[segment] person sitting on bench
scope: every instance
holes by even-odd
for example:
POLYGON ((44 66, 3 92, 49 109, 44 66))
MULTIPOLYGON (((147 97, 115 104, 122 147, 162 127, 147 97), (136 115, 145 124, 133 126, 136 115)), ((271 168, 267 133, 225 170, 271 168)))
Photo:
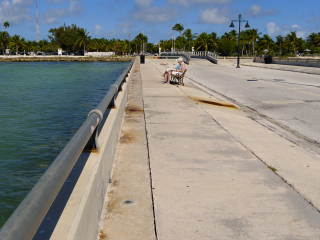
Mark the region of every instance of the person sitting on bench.
POLYGON ((183 58, 181 57, 180 56, 177 60, 179 64, 178 66, 180 66, 178 70, 177 68, 175 69, 168 69, 166 74, 166 76, 165 76, 167 81, 163 83, 170 83, 171 77, 171 75, 182 74, 183 74, 183 73, 185 69, 185 63, 183 62, 183 58))
MULTIPOLYGON (((178 66, 175 68, 170 68, 166 69, 166 71, 161 75, 164 77, 166 77, 166 74, 170 71, 177 70, 175 69, 180 69, 181 67, 181 66, 179 63, 178 66)), ((175 60, 178 62, 178 59, 175 60)))

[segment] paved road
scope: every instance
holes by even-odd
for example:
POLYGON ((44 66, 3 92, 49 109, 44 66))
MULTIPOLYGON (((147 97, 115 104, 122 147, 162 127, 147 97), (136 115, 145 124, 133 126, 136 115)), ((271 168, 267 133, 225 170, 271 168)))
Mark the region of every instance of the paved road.
POLYGON ((282 127, 300 137, 306 139, 310 142, 314 142, 320 143, 320 126, 319 122, 320 112, 320 74, 319 69, 304 67, 299 67, 279 65, 269 65, 246 62, 242 65, 240 69, 235 68, 235 64, 214 65, 205 60, 194 59, 188 67, 188 78, 189 78, 227 97, 239 106, 250 108, 265 116, 282 127), (272 67, 276 69, 266 69, 260 67, 272 67), (310 74, 300 73, 304 71, 310 74))
MULTIPOLYGON (((140 66, 141 78, 137 78, 141 83, 141 92, 133 91, 133 95, 142 97, 143 115, 137 114, 134 118, 126 112, 122 139, 129 139, 123 144, 130 144, 126 154, 118 149, 116 167, 122 174, 114 174, 111 179, 113 184, 109 192, 109 199, 131 199, 133 204, 125 205, 118 201, 110 201, 106 206, 111 206, 117 211, 109 211, 105 219, 119 227, 103 230, 108 239, 135 239, 137 231, 141 234, 139 239, 150 239, 152 229, 156 239, 297 239, 320 239, 320 187, 319 183, 320 161, 319 156, 289 141, 253 120, 247 113, 231 106, 230 102, 222 101, 213 96, 207 88, 186 79, 185 86, 176 86, 164 84, 160 74, 167 66, 158 61, 148 61, 140 66), (152 202, 148 193, 136 187, 143 176, 150 176, 147 182, 150 186, 152 202), (154 217, 154 229, 146 213, 153 210, 154 217), (130 132, 137 129, 137 123, 142 131, 145 124, 145 135, 130 132), (144 165, 148 157, 150 169, 144 165), (131 163, 129 170, 125 162, 131 163), (128 183, 137 185, 129 188, 128 183), (128 181, 128 170, 131 176, 128 181), (142 201, 147 199, 150 203, 142 201)), ((189 66, 189 72, 196 72, 205 76, 205 67, 199 63, 189 66)), ((129 102, 129 110, 137 104, 129 102)), ((230 73, 233 68, 224 68, 230 73)))

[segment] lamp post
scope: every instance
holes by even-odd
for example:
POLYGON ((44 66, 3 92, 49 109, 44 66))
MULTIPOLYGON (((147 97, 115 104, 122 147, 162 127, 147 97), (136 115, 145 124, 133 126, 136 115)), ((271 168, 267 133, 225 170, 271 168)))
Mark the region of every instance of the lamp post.
POLYGON ((228 27, 235 27, 233 23, 234 22, 239 22, 239 27, 238 42, 238 55, 237 64, 237 68, 240 68, 240 32, 241 34, 240 28, 241 22, 246 22, 245 28, 250 28, 250 27, 247 20, 242 19, 241 14, 239 14, 238 19, 232 20, 230 26, 228 27))

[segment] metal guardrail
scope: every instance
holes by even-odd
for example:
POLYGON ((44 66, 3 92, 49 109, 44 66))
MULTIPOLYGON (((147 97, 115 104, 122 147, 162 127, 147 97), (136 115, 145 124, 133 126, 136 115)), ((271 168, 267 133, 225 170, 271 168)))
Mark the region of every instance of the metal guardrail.
POLYGON ((185 53, 187 52, 180 51, 176 51, 174 52, 161 52, 161 55, 159 56, 167 56, 165 57, 170 56, 175 57, 180 56, 184 57, 184 62, 187 64, 189 64, 190 59, 191 59, 189 54, 185 53))
POLYGON ((219 55, 215 53, 208 51, 199 51, 187 52, 181 51, 177 51, 175 52, 163 52, 162 51, 161 56, 182 56, 184 57, 186 61, 184 61, 188 64, 192 57, 204 58, 209 60, 215 63, 217 63, 219 59, 219 55))
MULTIPOLYGON (((285 57, 287 58, 279 57, 273 57, 274 62, 275 61, 284 62, 294 62, 311 63, 320 63, 320 57, 319 59, 309 58, 297 58, 285 57)), ((264 57, 255 57, 254 60, 257 60, 264 61, 264 57)))
POLYGON ((69 142, 53 162, 47 170, 28 194, 0 230, 0 239, 3 240, 24 239, 28 240, 32 238, 36 232, 46 214, 67 178, 84 149, 98 150, 99 146, 97 140, 97 130, 105 111, 111 107, 115 107, 115 101, 118 91, 121 91, 123 83, 124 83, 134 63, 135 59, 134 59, 118 78, 95 109, 91 111, 83 124, 78 130, 69 142))
POLYGON ((190 57, 194 57, 203 58, 207 59, 217 64, 219 59, 219 55, 215 53, 208 51, 195 51, 193 52, 188 52, 186 53, 190 55, 190 57))
POLYGON ((188 53, 191 57, 194 56, 207 56, 213 58, 217 60, 219 59, 219 55, 215 53, 208 51, 195 51, 193 52, 187 52, 187 55, 188 53))

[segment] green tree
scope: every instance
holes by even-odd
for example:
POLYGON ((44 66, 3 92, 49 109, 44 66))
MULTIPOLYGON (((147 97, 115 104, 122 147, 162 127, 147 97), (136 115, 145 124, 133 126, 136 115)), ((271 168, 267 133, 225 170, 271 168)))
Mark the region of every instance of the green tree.
MULTIPOLYGON (((4 22, 4 27, 7 29, 10 25, 8 21, 4 22)), ((7 34, 7 42, 6 40, 7 44, 6 46, 7 46, 8 49, 8 44, 9 40, 8 42, 9 36, 9 34, 7 34)))
POLYGON ((208 34, 204 32, 199 35, 195 41, 195 44, 197 48, 196 49, 197 52, 200 48, 204 47, 205 51, 208 51, 208 47, 213 44, 213 42, 212 35, 208 34))
POLYGON ((187 45, 187 41, 185 37, 184 36, 180 36, 176 38, 175 45, 176 48, 182 50, 182 49, 184 50, 185 48, 186 43, 187 45))
POLYGON ((267 34, 264 34, 263 37, 260 38, 257 44, 258 44, 258 46, 261 53, 264 49, 271 50, 269 49, 273 46, 274 42, 271 37, 267 34))
POLYGON ((171 39, 169 40, 165 40, 163 43, 163 47, 164 51, 170 51, 170 50, 172 46, 172 40, 171 39))
POLYGON ((8 45, 8 41, 9 35, 7 31, 1 31, 0 34, 0 45, 3 51, 3 55, 4 54, 4 50, 7 46, 8 45))
POLYGON ((256 42, 259 38, 259 35, 263 33, 259 32, 258 34, 258 29, 249 29, 245 31, 248 33, 248 38, 249 44, 252 44, 252 52, 254 56, 255 53, 255 48, 256 42))
POLYGON ((219 52, 224 56, 228 56, 232 53, 233 53, 236 47, 236 45, 233 40, 226 38, 222 38, 224 39, 220 39, 219 44, 219 52))
POLYGON ((246 47, 246 45, 249 45, 250 43, 250 36, 248 30, 244 30, 246 31, 242 31, 240 37, 240 45, 242 45, 242 56, 244 55, 244 51, 246 47))
POLYGON ((234 30, 230 31, 228 34, 227 32, 219 38, 224 39, 232 40, 236 45, 238 41, 238 35, 236 31, 234 30))
POLYGON ((213 42, 213 50, 214 52, 218 50, 219 48, 219 39, 216 32, 212 32, 211 34, 213 42))
POLYGON ((66 26, 66 24, 63 25, 58 28, 53 28, 49 30, 49 32, 51 36, 55 35, 56 42, 58 42, 62 49, 69 52, 72 52, 74 48, 76 40, 77 40, 77 33, 79 29, 80 28, 73 24, 70 26, 66 26))
POLYGON ((190 50, 191 42, 197 37, 197 33, 192 33, 191 29, 186 29, 183 34, 186 38, 186 41, 187 39, 189 45, 188 50, 189 52, 190 50))
POLYGON ((183 24, 179 23, 176 23, 174 27, 172 27, 172 30, 177 31, 180 33, 180 37, 181 37, 181 33, 184 29, 184 28, 183 24))
POLYGON ((318 33, 314 33, 314 32, 312 33, 307 37, 306 42, 309 48, 314 50, 316 47, 320 47, 320 32, 318 33))
POLYGON ((144 34, 140 33, 134 38, 140 43, 140 52, 142 52, 143 48, 142 49, 142 45, 148 41, 147 35, 146 37, 144 34))
POLYGON ((292 32, 285 37, 285 44, 292 47, 295 55, 297 52, 297 48, 298 38, 296 34, 296 30, 295 32, 292 32))
POLYGON ((76 35, 77 38, 76 39, 75 45, 76 47, 79 46, 79 47, 83 46, 83 50, 86 51, 85 46, 86 48, 86 43, 90 40, 91 36, 89 36, 89 32, 87 32, 87 30, 83 28, 81 28, 77 30, 76 35))
POLYGON ((7 28, 10 26, 9 22, 7 21, 5 22, 4 23, 4 27, 7 28))
POLYGON ((281 54, 282 54, 284 42, 284 37, 280 35, 276 36, 276 45, 278 48, 278 53, 281 54))
POLYGON ((137 53, 139 50, 138 51, 139 47, 140 44, 138 39, 133 39, 130 43, 131 48, 133 52, 137 53))
POLYGON ((19 47, 23 46, 23 45, 25 41, 25 39, 24 38, 20 38, 20 36, 18 35, 13 35, 15 36, 11 37, 9 44, 10 44, 12 48, 16 48, 16 52, 18 53, 19 51, 19 47))

